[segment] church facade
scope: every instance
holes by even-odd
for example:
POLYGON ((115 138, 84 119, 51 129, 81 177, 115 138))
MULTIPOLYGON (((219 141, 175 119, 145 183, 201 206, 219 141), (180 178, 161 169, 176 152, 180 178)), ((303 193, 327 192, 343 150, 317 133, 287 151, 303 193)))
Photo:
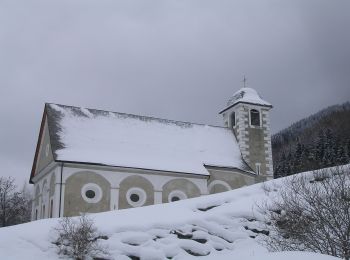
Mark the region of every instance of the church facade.
POLYGON ((226 191, 269 179, 273 177, 272 164, 269 111, 273 106, 262 99, 254 89, 242 88, 234 94, 220 113, 223 117, 224 127, 212 126, 120 113, 55 104, 45 104, 33 165, 29 182, 34 185, 34 194, 32 212, 32 220, 55 217, 74 216, 84 213, 92 213, 165 203, 226 191))

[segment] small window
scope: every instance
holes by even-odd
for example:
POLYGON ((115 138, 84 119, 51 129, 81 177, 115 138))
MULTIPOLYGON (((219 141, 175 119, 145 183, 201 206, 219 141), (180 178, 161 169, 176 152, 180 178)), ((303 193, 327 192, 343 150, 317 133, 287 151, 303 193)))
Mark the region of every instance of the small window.
POLYGON ((126 197, 128 204, 134 207, 138 207, 142 206, 146 203, 147 197, 146 191, 142 189, 137 187, 133 187, 128 190, 126 194, 126 197))
POLYGON ((45 156, 48 157, 49 155, 50 150, 50 146, 51 145, 47 144, 45 150, 45 156))
POLYGON ((231 127, 234 127, 236 125, 236 121, 235 112, 233 112, 230 117, 231 125, 231 127))
POLYGON ((93 190, 87 190, 86 193, 85 192, 87 198, 92 199, 94 198, 96 194, 95 193, 93 190))
POLYGON ((256 174, 259 175, 260 175, 261 165, 260 163, 256 163, 256 174))
POLYGON ((131 201, 136 202, 138 202, 140 200, 140 196, 139 195, 134 193, 135 194, 131 194, 130 197, 131 201))
POLYGON ((185 199, 187 199, 187 196, 183 191, 179 190, 175 190, 171 192, 170 193, 168 197, 168 201, 170 202, 173 202, 185 199))
POLYGON ((253 109, 250 111, 250 115, 251 125, 254 126, 260 126, 260 114, 258 110, 253 109))
POLYGON ((177 196, 174 196, 171 198, 171 202, 178 201, 181 199, 177 196))
POLYGON ((91 203, 98 203, 102 198, 103 194, 102 190, 97 184, 93 183, 89 183, 87 184, 86 184, 82 187, 81 192, 82 197, 86 202, 91 203))

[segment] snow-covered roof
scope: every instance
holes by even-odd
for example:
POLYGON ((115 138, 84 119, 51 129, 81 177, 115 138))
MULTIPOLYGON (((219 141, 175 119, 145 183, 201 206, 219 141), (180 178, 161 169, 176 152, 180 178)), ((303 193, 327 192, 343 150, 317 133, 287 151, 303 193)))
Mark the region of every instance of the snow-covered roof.
POLYGON ((219 113, 225 112, 224 111, 238 103, 246 103, 271 107, 273 106, 268 102, 262 99, 255 89, 244 87, 234 93, 227 103, 227 107, 219 113))
POLYGON ((241 156, 240 150, 233 133, 227 128, 189 123, 149 117, 68 106, 52 104, 46 104, 46 110, 53 153, 56 161, 82 162, 114 166, 138 168, 205 175, 209 174, 204 165, 211 165, 236 168, 246 171, 251 171, 241 156))

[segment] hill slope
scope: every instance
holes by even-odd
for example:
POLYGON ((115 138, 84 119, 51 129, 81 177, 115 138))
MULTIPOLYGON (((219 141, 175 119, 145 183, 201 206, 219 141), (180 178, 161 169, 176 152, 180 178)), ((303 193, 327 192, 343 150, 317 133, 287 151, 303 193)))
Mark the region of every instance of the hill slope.
POLYGON ((349 163, 350 159, 350 101, 340 105, 335 105, 322 110, 317 113, 299 121, 293 124, 289 127, 272 136, 272 146, 274 169, 275 177, 285 176, 300 172, 349 163))
MULTIPOLYGON (((270 253, 258 242, 263 236, 263 216, 258 212, 256 204, 274 195, 277 189, 282 183, 283 178, 266 183, 274 184, 274 189, 267 192, 262 183, 227 192, 182 201, 139 208, 115 211, 90 215, 101 233, 109 237, 102 242, 108 246, 113 259, 150 259, 154 260, 161 259, 229 259, 270 260, 274 259, 285 260, 295 259, 306 260, 331 260, 336 258, 317 254, 294 252, 270 253)), ((54 240, 52 229, 57 225, 58 219, 46 219, 24 224, 0 229, 0 259, 33 259, 37 260, 52 259, 59 259, 54 246, 50 241, 54 240)))

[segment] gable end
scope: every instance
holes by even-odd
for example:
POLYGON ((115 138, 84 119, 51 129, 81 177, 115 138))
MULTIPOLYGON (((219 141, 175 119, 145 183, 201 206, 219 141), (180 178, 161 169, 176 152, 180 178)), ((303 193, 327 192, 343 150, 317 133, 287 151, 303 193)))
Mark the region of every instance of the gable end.
POLYGON ((46 105, 44 111, 43 116, 41 122, 39 134, 35 152, 34 160, 33 162, 29 183, 33 184, 32 179, 36 174, 39 170, 40 171, 45 168, 48 164, 54 160, 52 147, 51 146, 51 140, 49 131, 47 114, 46 105))

